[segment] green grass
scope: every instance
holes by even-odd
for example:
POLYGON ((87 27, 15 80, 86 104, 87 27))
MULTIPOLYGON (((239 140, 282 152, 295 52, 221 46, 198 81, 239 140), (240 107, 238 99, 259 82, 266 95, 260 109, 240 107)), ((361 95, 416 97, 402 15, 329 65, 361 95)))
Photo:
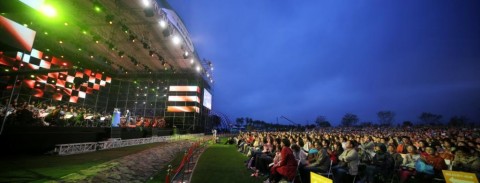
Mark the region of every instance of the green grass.
POLYGON ((224 145, 225 139, 222 139, 222 142, 219 144, 213 144, 209 146, 201 156, 195 169, 192 179, 192 183, 215 182, 243 183, 255 183, 264 181, 264 178, 256 178, 250 177, 251 171, 246 169, 244 162, 247 158, 246 156, 238 152, 234 145, 224 145))
MULTIPOLYGON (((151 143, 153 144, 148 144, 115 149, 75 155, 63 156, 49 156, 45 155, 33 156, 24 156, 18 157, 16 156, 0 157, 0 182, 43 182, 53 180, 57 180, 64 176, 84 170, 101 164, 108 161, 132 154, 140 152, 147 149, 157 147, 162 145, 165 143, 151 143)), ((106 167, 97 167, 100 169, 106 167)))

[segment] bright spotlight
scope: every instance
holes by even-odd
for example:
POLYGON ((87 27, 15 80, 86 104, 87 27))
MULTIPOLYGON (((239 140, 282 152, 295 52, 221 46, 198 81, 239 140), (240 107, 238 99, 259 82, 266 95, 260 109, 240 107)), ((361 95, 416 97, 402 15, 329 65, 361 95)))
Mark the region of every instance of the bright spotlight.
POLYGON ((173 36, 172 40, 175 45, 179 45, 181 41, 180 37, 178 36, 173 36))
POLYGON ((149 0, 142 0, 143 3, 145 7, 149 7, 150 5, 149 0))
POLYGON ((166 28, 167 27, 167 23, 163 20, 160 20, 159 23, 161 28, 166 28))
POLYGON ((194 63, 194 59, 193 58, 190 60, 190 64, 193 64, 194 63))
POLYGON ((55 17, 57 14, 57 12, 55 8, 50 5, 46 5, 46 4, 41 7, 41 12, 47 16, 50 17, 55 17))
POLYGON ((202 71, 201 70, 200 66, 196 66, 196 71, 198 72, 202 71))

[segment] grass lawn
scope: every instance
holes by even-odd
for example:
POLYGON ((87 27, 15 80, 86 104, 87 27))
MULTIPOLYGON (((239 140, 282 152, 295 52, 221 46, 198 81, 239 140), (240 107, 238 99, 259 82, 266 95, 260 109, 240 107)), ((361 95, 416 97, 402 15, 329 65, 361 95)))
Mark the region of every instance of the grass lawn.
POLYGON ((127 147, 100 151, 89 153, 65 156, 51 156, 47 155, 29 156, 23 156, 19 157, 15 156, 4 156, 0 157, 0 182, 43 182, 51 180, 57 180, 66 175, 98 165, 105 162, 142 151, 151 148, 157 147, 166 143, 154 143, 149 144, 127 147))
POLYGON ((201 156, 198 162, 194 171, 192 179, 192 183, 217 182, 240 183, 258 183, 262 182, 267 178, 256 178, 250 177, 251 171, 246 169, 244 162, 247 158, 246 156, 238 152, 235 145, 224 145, 226 139, 222 139, 221 144, 213 144, 209 146, 201 156))

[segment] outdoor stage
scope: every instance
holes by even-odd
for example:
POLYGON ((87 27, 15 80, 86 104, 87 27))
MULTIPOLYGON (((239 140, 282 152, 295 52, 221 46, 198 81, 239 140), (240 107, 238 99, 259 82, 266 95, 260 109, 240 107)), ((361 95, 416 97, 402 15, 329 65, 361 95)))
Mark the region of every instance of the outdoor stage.
MULTIPOLYGON (((0 135, 0 145, 2 154, 44 154, 54 150, 56 144, 64 144, 90 142, 96 142, 108 140, 110 138, 132 139, 139 138, 144 138, 154 136, 165 136, 172 135, 174 130, 167 128, 157 129, 159 128, 122 128, 116 127, 112 128, 94 127, 51 127, 29 126, 22 127, 18 126, 6 126, 2 135, 0 135)), ((176 133, 182 133, 182 130, 176 133)))

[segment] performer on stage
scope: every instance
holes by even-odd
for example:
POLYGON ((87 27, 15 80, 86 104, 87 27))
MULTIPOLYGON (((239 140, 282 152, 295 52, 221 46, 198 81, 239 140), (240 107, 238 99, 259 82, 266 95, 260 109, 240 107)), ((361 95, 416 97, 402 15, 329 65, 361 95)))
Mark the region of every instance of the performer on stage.
POLYGON ((125 113, 126 123, 129 124, 130 122, 130 111, 127 109, 125 113))

